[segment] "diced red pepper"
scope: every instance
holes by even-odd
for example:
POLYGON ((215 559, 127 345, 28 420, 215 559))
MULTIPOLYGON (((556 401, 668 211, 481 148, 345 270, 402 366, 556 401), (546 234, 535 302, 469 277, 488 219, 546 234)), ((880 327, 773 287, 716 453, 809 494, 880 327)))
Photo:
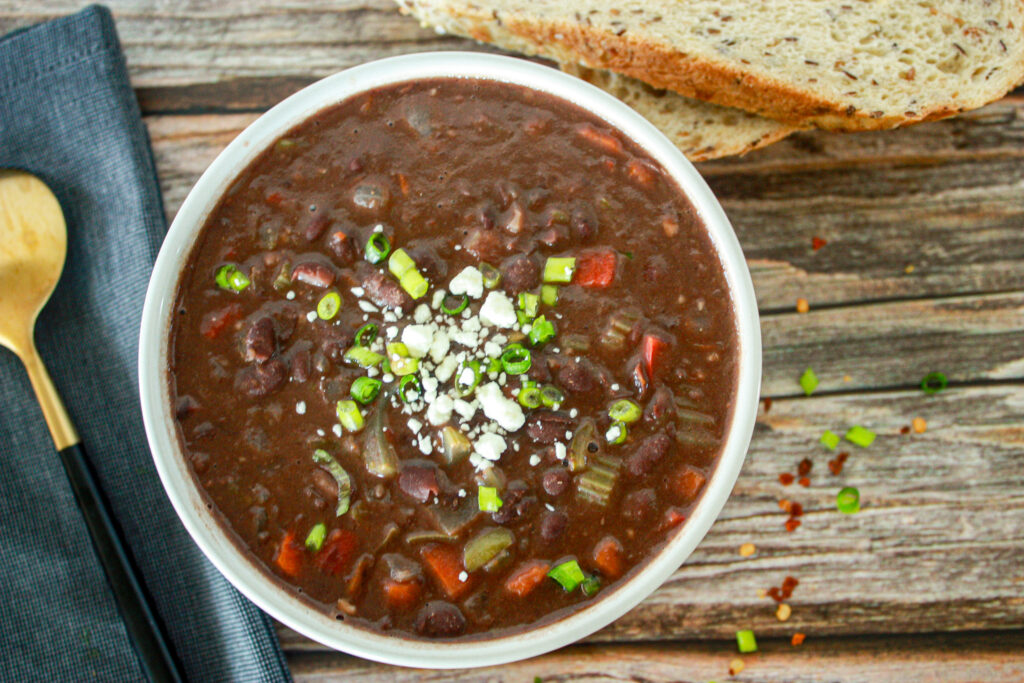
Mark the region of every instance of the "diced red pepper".
POLYGON ((612 134, 600 131, 589 125, 582 125, 577 129, 579 134, 588 141, 606 151, 613 154, 621 154, 624 149, 620 140, 612 134))
POLYGON ((451 600, 458 600, 473 586, 469 580, 463 581, 458 577, 465 571, 461 555, 456 549, 451 546, 442 544, 431 544, 426 546, 420 551, 429 572, 451 600))
POLYGON ((506 580, 504 585, 506 591, 517 597, 524 597, 533 592, 544 580, 550 568, 550 563, 540 560, 531 560, 518 567, 506 580))
POLYGON ((668 347, 668 342, 658 336, 650 334, 645 334, 642 341, 642 351, 645 369, 648 377, 653 378, 658 365, 659 358, 668 347))
POLYGON ((242 306, 238 303, 231 303, 224 307, 210 312, 205 315, 200 323, 199 330, 202 335, 209 339, 215 339, 229 326, 239 321, 243 316, 243 311, 242 306))
POLYGON ((336 576, 343 574, 349 567, 354 557, 358 543, 358 539, 355 533, 346 529, 334 529, 329 534, 315 560, 316 565, 325 573, 336 576))
POLYGON ((285 196, 279 192, 275 191, 268 194, 265 198, 265 203, 269 205, 274 207, 278 206, 284 202, 285 196))
POLYGON ((679 509, 675 507, 669 507, 665 514, 661 526, 662 530, 673 528, 683 523, 686 519, 686 515, 679 509))
POLYGON ((301 570, 303 559, 303 549, 301 544, 297 541, 294 531, 290 530, 285 535, 279 547, 274 560, 275 565, 283 572, 291 577, 296 577, 301 570))
POLYGON ((617 261, 616 253, 611 250, 601 250, 581 253, 576 259, 576 269, 573 282, 582 286, 600 288, 607 287, 614 281, 617 261))
POLYGON ((688 503, 694 501, 706 482, 706 476, 700 471, 689 466, 684 465, 681 470, 677 472, 670 478, 669 485, 681 503, 688 503))
POLYGON ((629 177, 636 182, 644 187, 649 187, 654 183, 656 170, 649 166, 647 162, 637 159, 631 159, 627 166, 627 172, 629 177))
POLYGON ((607 577, 613 579, 617 578, 622 575, 623 567, 623 548, 620 542, 612 536, 604 536, 595 546, 593 553, 593 557, 596 567, 607 577))
POLYGON ((398 610, 406 610, 416 605, 419 601, 422 589, 418 580, 397 581, 387 578, 384 582, 383 587, 385 600, 390 608, 398 610))

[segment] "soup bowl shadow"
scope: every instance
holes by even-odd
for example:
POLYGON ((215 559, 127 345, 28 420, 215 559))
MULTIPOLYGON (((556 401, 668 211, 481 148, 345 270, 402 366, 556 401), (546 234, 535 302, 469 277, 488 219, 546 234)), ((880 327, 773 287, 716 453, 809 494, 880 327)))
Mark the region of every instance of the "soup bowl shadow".
POLYGON ((141 403, 148 440, 163 487, 187 530, 210 561, 235 587, 266 612, 289 627, 329 647, 379 662, 415 667, 454 668, 497 665, 545 653, 588 636, 623 615, 659 587, 682 564, 706 534, 728 498, 743 463, 754 425, 761 374, 761 343, 757 307, 751 279, 739 242, 720 204, 698 172, 659 130, 623 103, 591 85, 548 67, 515 58, 476 53, 435 52, 395 57, 361 65, 316 82, 278 104, 245 129, 208 167, 182 204, 163 243, 150 280, 142 316, 139 361, 141 403), (280 585, 265 568, 259 566, 230 538, 196 484, 179 444, 168 380, 168 344, 176 290, 185 262, 207 217, 231 184, 253 159, 288 130, 323 109, 368 90, 396 83, 443 77, 487 79, 519 85, 561 98, 595 114, 631 139, 659 162, 689 198, 707 229, 721 263, 733 303, 738 349, 737 385, 731 420, 726 431, 720 460, 690 518, 637 572, 608 594, 562 619, 499 637, 427 641, 402 638, 340 622, 280 585))

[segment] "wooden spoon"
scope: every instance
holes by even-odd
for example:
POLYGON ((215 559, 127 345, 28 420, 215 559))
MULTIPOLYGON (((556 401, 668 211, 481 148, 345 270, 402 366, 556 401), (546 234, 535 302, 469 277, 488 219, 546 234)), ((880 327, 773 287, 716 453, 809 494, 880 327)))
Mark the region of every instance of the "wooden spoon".
POLYGON ((178 681, 182 679, 171 649, 120 532, 80 443, 78 435, 38 354, 33 337, 34 326, 39 313, 50 297, 61 275, 67 251, 66 225, 59 203, 48 187, 35 176, 19 171, 0 170, 0 344, 14 352, 24 364, 79 506, 89 529, 95 550, 103 566, 143 668, 153 681, 178 681))

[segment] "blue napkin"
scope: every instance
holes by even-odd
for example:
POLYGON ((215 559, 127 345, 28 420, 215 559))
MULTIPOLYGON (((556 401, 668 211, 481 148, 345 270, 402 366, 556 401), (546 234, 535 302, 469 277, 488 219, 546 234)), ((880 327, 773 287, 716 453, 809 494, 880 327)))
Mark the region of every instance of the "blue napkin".
MULTIPOLYGON (((197 549, 176 516, 157 477, 145 439, 138 400, 136 361, 140 315, 150 270, 166 228, 152 156, 109 10, 94 6, 74 15, 0 38, 0 167, 24 169, 37 175, 53 189, 66 215, 70 247, 63 277, 38 322, 36 337, 41 354, 81 435, 190 680, 286 681, 290 678, 268 618, 227 583, 197 549)), ((143 676, 25 374, 14 355, 0 349, 0 679, 15 681, 141 680, 143 676)))

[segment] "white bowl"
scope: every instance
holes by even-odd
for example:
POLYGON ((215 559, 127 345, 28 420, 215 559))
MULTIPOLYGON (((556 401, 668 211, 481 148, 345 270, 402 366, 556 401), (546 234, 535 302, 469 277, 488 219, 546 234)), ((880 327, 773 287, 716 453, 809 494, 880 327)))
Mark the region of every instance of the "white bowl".
POLYGON ((687 557, 705 535, 729 496, 746 454, 756 414, 761 368, 760 328, 752 283, 739 243, 718 201, 695 169, 661 132, 623 103, 595 87, 556 70, 518 59, 475 53, 436 52, 388 58, 352 68, 312 84, 271 109, 242 132, 212 163, 183 202, 162 246, 151 277, 142 318, 139 360, 141 402, 146 431, 157 469, 171 502, 193 539, 222 574, 255 604, 289 627, 332 648, 377 661, 399 665, 440 668, 496 665, 545 653, 585 637, 621 616, 658 588, 687 557), (394 83, 441 77, 481 78, 521 85, 559 97, 590 111, 634 140, 665 168, 690 199, 707 228, 722 263, 733 300, 739 344, 738 379, 734 410, 721 458, 689 520, 652 560, 617 590, 559 621, 504 637, 456 642, 412 640, 370 631, 337 620, 305 604, 276 583, 267 570, 259 568, 230 541, 204 501, 179 448, 167 377, 168 335, 180 271, 207 216, 233 179, 262 151, 288 130, 321 110, 364 91, 394 83))

